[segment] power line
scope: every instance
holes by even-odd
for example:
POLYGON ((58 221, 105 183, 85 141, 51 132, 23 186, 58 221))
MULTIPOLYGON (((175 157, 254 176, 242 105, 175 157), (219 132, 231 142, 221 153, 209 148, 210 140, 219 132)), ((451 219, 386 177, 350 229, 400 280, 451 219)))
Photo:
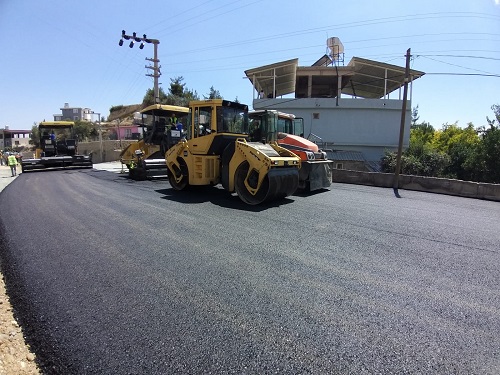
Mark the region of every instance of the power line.
POLYGON ((487 72, 477 69, 466 67, 456 64, 454 64, 438 60, 439 59, 433 59, 433 58, 421 55, 421 56, 430 60, 442 63, 447 65, 454 66, 464 69, 480 72, 484 73, 485 74, 492 74, 494 73, 487 72))
POLYGON ((427 72, 424 74, 429 75, 440 75, 459 76, 476 76, 489 77, 493 77, 500 78, 500 75, 498 74, 492 74, 472 73, 452 73, 434 72, 427 72))
POLYGON ((419 57, 419 56, 426 57, 449 57, 462 58, 481 59, 492 60, 496 61, 500 61, 500 58, 494 58, 482 56, 462 55, 455 55, 437 54, 433 55, 429 54, 419 54, 414 56, 419 57))

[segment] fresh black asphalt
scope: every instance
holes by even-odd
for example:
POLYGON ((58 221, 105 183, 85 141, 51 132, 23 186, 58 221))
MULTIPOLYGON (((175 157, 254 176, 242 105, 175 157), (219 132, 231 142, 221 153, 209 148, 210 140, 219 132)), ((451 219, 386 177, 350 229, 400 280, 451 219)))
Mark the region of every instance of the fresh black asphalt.
POLYGON ((397 199, 391 189, 339 184, 310 196, 297 195, 263 206, 248 206, 218 187, 196 188, 186 192, 174 192, 166 181, 132 181, 116 173, 94 170, 72 170, 23 173, 0 193, 0 238, 2 269, 16 316, 45 374, 496 374, 500 373, 500 203, 401 190, 397 199))

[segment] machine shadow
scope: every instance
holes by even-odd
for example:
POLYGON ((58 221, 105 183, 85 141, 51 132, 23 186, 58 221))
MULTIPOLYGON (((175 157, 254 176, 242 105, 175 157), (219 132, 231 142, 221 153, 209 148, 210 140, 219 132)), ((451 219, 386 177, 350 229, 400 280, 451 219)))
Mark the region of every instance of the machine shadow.
POLYGON ((308 197, 313 196, 319 194, 325 193, 330 191, 330 189, 324 188, 320 189, 319 189, 309 192, 310 191, 301 190, 297 190, 293 195, 293 196, 302 197, 308 197))
POLYGON ((222 188, 215 186, 191 186, 184 191, 178 191, 172 188, 154 190, 164 196, 160 199, 164 199, 186 204, 197 204, 210 202, 212 204, 231 209, 252 212, 260 212, 268 209, 282 206, 293 202, 293 200, 287 197, 267 202, 257 205, 249 205, 245 203, 235 194, 231 194, 222 188))

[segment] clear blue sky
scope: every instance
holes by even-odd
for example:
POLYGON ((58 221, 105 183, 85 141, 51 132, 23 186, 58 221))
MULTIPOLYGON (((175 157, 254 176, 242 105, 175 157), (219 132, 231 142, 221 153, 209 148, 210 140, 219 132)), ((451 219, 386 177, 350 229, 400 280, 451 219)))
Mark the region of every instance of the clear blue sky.
POLYGON ((342 1, 308 0, 233 0, 139 1, 0 0, 0 32, 3 48, 0 57, 1 86, 0 95, 0 128, 30 129, 35 121, 52 120, 66 101, 72 107, 86 107, 107 117, 111 106, 141 103, 147 89, 153 87, 153 79, 145 75, 152 72, 144 67, 152 63, 144 59, 153 57, 153 45, 148 45, 142 50, 118 45, 122 29, 160 40, 158 50, 162 75, 159 80, 167 93, 171 78, 182 76, 187 87, 201 95, 207 95, 212 85, 226 99, 252 104, 252 84, 244 77, 244 70, 297 57, 301 66, 309 66, 326 53, 326 40, 330 37, 339 37, 345 48, 345 65, 354 56, 405 66, 404 54, 409 47, 413 56, 411 67, 428 73, 414 83, 412 107, 419 106, 420 121, 428 121, 437 129, 445 123, 486 125, 486 116, 493 118, 492 104, 500 104, 500 0, 387 0, 383 1, 363 0, 342 1))

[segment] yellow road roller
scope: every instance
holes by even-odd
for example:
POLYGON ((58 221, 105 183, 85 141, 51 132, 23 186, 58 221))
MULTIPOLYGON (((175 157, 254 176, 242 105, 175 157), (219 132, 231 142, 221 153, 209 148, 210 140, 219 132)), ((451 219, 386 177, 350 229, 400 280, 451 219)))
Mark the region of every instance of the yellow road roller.
POLYGON ((297 190, 299 182, 299 170, 301 166, 301 159, 292 152, 280 146, 275 142, 266 143, 250 141, 247 105, 221 99, 211 99, 190 102, 187 132, 187 137, 166 151, 165 157, 170 185, 176 190, 183 190, 192 185, 222 185, 224 189, 231 193, 235 193, 247 204, 254 205, 291 195, 297 190))

